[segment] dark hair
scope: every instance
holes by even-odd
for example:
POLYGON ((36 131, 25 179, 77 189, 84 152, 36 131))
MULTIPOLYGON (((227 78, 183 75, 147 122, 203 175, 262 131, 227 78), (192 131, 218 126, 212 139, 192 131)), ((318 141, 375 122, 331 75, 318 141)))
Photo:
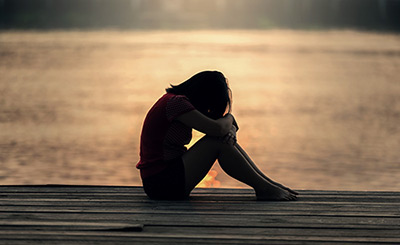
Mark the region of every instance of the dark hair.
POLYGON ((166 89, 166 92, 181 95, 186 95, 195 108, 205 115, 211 118, 216 119, 220 118, 224 115, 226 111, 230 112, 232 101, 231 91, 228 85, 227 80, 221 72, 217 71, 203 71, 196 74, 187 80, 178 85, 170 85, 171 87, 166 89))

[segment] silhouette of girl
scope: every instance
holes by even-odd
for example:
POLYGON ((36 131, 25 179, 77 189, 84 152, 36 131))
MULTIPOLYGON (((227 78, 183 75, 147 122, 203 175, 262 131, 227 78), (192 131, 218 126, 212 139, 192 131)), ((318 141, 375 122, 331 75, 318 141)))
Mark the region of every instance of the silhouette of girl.
POLYGON ((298 193, 270 179, 262 173, 236 141, 236 134, 238 127, 234 117, 231 113, 231 91, 223 74, 217 71, 203 71, 193 76, 183 83, 166 89, 166 93, 157 101, 149 111, 144 121, 141 135, 140 148, 140 160, 136 166, 140 171, 144 189, 150 199, 186 199, 195 187, 206 175, 216 160, 228 175, 254 188, 258 200, 295 200, 298 193), (187 150, 185 146, 190 142, 193 128, 205 134, 205 136, 187 150))

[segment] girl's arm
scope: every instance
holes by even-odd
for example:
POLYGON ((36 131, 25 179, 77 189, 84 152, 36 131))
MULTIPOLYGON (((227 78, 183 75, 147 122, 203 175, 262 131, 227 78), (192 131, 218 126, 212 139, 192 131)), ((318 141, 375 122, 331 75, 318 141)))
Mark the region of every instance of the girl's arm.
POLYGON ((216 120, 210 118, 204 115, 196 109, 191 111, 183 114, 176 118, 179 121, 190 127, 195 129, 207 135, 220 137, 226 135, 232 127, 234 121, 234 117, 229 113, 223 117, 216 120))

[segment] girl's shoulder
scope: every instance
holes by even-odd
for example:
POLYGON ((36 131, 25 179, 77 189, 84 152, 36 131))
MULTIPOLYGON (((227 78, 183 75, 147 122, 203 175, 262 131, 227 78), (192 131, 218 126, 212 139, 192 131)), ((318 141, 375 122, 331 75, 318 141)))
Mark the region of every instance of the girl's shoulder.
POLYGON ((165 96, 169 99, 172 100, 170 99, 175 100, 185 100, 189 101, 190 100, 186 97, 188 96, 175 94, 169 93, 167 93, 163 96, 165 96))
POLYGON ((187 96, 183 95, 179 95, 168 93, 165 95, 167 100, 168 100, 167 104, 171 105, 172 104, 185 104, 192 105, 190 101, 187 96))
POLYGON ((166 106, 166 110, 167 118, 172 121, 173 119, 182 114, 186 112, 188 112, 195 109, 195 108, 191 103, 188 98, 184 95, 179 95, 171 94, 167 96, 169 98, 167 103, 166 106))
POLYGON ((177 96, 179 98, 178 96, 181 96, 179 95, 174 94, 170 93, 166 93, 160 97, 156 102, 155 104, 158 105, 164 104, 166 105, 171 102, 170 101, 172 98, 172 100, 176 100, 177 96))

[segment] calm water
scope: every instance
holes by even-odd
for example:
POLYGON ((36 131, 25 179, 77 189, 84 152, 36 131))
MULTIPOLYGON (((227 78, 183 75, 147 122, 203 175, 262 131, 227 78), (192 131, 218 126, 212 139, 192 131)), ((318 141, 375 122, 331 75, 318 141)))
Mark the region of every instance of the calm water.
MULTIPOLYGON (((138 159, 138 142, 142 121, 148 109, 170 83, 179 83, 200 70, 215 69, 223 71, 228 78, 234 94, 234 112, 241 127, 238 139, 260 168, 273 178, 297 189, 384 190, 400 190, 400 36, 393 34, 366 33, 347 31, 275 31, 116 32, 112 31, 86 32, 0 32, 0 184, 72 184, 137 185, 141 183, 135 165, 138 159)), ((222 187, 242 187, 245 186, 232 180, 215 167, 222 187)))

